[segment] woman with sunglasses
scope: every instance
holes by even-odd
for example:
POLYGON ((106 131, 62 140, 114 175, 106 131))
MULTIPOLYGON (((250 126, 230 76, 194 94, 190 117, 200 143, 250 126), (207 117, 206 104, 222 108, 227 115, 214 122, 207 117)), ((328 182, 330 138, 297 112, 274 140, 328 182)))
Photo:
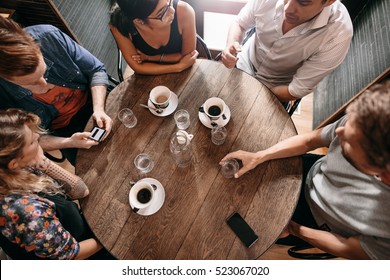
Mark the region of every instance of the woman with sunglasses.
POLYGON ((5 111, 0 110, 0 245, 6 254, 13 259, 114 259, 93 236, 77 206, 72 200, 82 198, 88 195, 89 191, 81 178, 68 172, 44 157, 42 149, 39 144, 38 139, 45 132, 39 127, 40 121, 39 116, 17 109, 9 109, 5 111))
POLYGON ((188 4, 182 1, 176 0, 117 0, 112 10, 111 16, 110 27, 113 35, 127 63, 136 73, 153 75, 177 72, 181 72, 194 64, 198 55, 196 48, 196 39, 195 16, 193 8, 188 4))

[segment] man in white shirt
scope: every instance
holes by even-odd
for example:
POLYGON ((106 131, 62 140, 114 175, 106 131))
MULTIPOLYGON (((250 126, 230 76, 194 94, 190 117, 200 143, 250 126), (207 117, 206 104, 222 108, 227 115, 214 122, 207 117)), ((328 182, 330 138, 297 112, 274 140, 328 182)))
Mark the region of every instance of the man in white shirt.
POLYGON ((303 161, 303 169, 304 173, 302 185, 301 196, 294 214, 282 237, 288 234, 299 238, 315 247, 319 248, 333 255, 350 259, 390 259, 390 218, 389 214, 390 188, 390 79, 372 87, 355 101, 348 106, 346 116, 335 122, 323 128, 289 138, 267 149, 253 153, 251 152, 239 151, 228 154, 222 161, 228 158, 236 158, 242 160, 243 166, 235 175, 236 179, 261 163, 271 160, 296 156, 304 154, 303 161), (305 153, 321 147, 329 147, 328 154, 314 162, 305 153))
POLYGON ((237 19, 230 27, 226 47, 222 53, 222 61, 226 67, 231 68, 235 66, 255 77, 264 84, 282 101, 296 100, 310 93, 322 79, 342 63, 348 51, 353 33, 352 22, 344 5, 337 0, 250 0, 240 12, 237 19), (244 46, 239 45, 246 31, 254 27, 256 29, 255 33, 244 46))

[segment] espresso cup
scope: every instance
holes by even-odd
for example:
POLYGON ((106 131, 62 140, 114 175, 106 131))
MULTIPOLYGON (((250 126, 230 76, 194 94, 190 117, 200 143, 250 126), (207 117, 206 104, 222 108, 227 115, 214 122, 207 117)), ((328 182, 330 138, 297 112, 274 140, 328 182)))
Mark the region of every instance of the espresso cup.
POLYGON ((130 201, 134 212, 138 212, 141 209, 143 209, 151 205, 152 201, 153 201, 155 189, 156 187, 153 185, 143 181, 139 182, 138 182, 133 186, 131 187, 130 194, 130 201))
POLYGON ((221 98, 215 97, 210 97, 212 98, 207 99, 204 104, 200 109, 203 112, 212 120, 217 120, 221 118, 226 119, 226 117, 224 113, 226 108, 226 104, 225 103, 221 98))
POLYGON ((168 88, 164 86, 157 86, 150 91, 150 93, 149 97, 151 101, 156 108, 163 109, 167 108, 169 105, 170 99, 172 94, 169 88, 168 88))

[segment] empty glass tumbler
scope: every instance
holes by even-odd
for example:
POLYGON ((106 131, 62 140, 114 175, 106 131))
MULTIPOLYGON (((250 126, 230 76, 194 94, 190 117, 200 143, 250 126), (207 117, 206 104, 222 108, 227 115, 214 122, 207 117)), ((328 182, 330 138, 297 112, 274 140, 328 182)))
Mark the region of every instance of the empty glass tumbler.
POLYGON ((179 109, 181 110, 176 111, 175 115, 174 113, 174 117, 176 124, 177 128, 183 130, 187 129, 190 125, 190 117, 189 112, 183 109, 179 109))
POLYGON ((216 145, 221 145, 225 142, 227 135, 227 131, 225 127, 221 126, 213 126, 211 130, 211 137, 212 143, 214 143, 216 145))
POLYGON ((152 159, 149 155, 145 153, 140 153, 142 154, 137 155, 135 159, 134 160, 134 164, 137 169, 140 173, 146 173, 150 172, 153 168, 154 167, 154 163, 152 159))
POLYGON ((238 172, 239 168, 239 164, 237 160, 233 158, 229 158, 222 163, 221 170, 222 175, 226 178, 230 178, 234 177, 234 174, 238 172))
POLYGON ((130 128, 134 127, 137 123, 137 119, 132 110, 128 108, 124 108, 119 111, 118 116, 119 120, 128 128, 130 128))

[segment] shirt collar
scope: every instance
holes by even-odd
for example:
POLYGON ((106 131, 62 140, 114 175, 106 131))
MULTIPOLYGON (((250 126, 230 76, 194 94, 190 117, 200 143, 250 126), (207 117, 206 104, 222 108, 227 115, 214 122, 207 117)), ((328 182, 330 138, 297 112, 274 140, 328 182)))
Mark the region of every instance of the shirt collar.
MULTIPOLYGON (((331 15, 331 11, 333 4, 332 5, 325 7, 319 14, 309 21, 302 24, 296 27, 297 31, 302 34, 310 30, 321 28, 327 25, 329 21, 329 19, 331 15)), ((284 0, 278 0, 276 4, 274 16, 275 21, 279 19, 282 25, 283 20, 284 8, 284 0)))

